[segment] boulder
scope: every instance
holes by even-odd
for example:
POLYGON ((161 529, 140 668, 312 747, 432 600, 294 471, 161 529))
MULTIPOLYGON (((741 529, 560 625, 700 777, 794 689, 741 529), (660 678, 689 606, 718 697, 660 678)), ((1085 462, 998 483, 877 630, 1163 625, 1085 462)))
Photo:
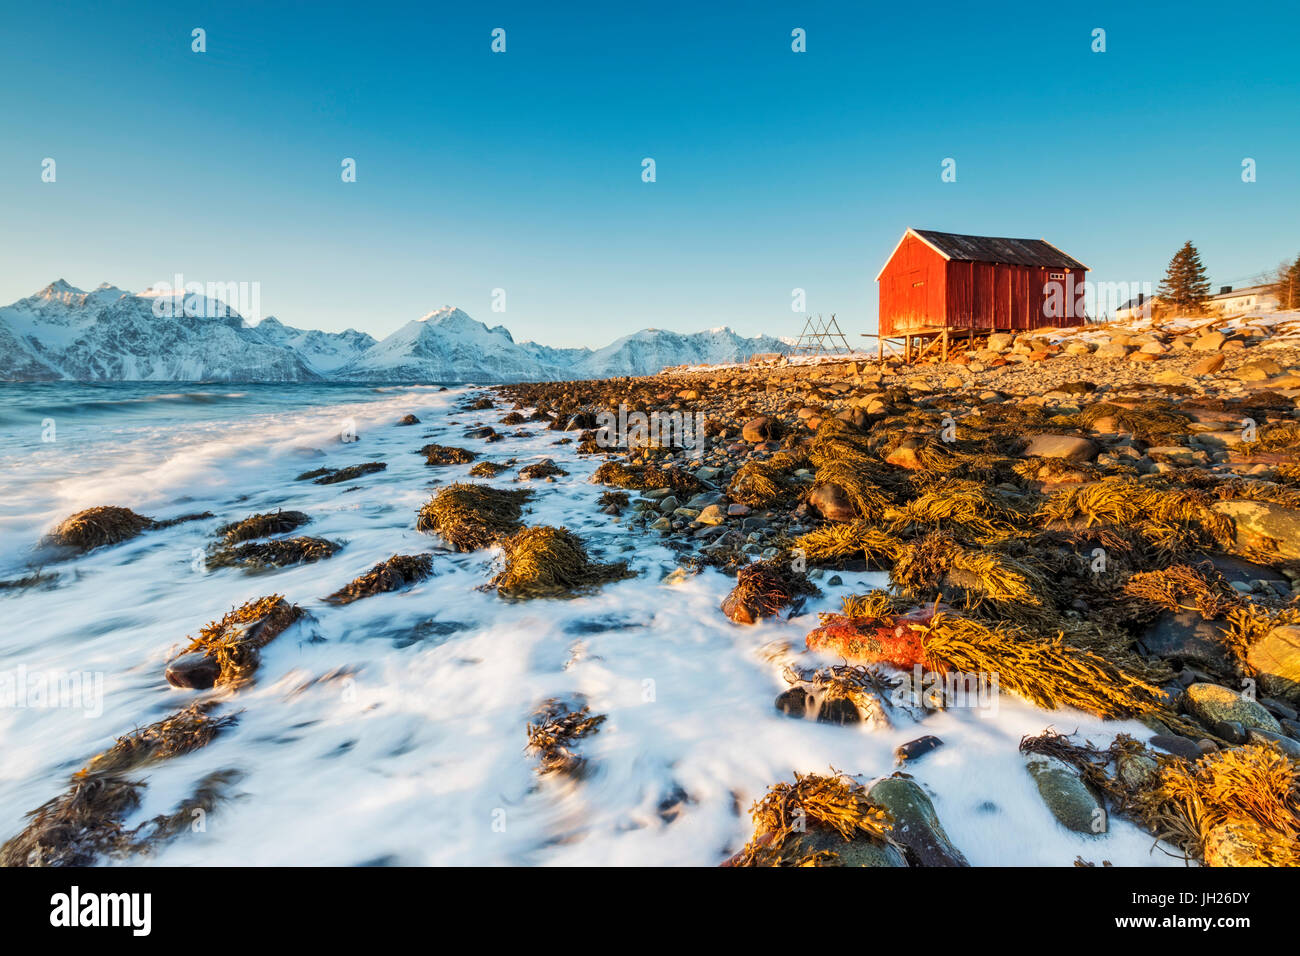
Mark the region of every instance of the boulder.
POLYGON ((888 777, 873 785, 868 794, 871 800, 887 810, 894 822, 892 833, 894 839, 905 847, 910 861, 917 865, 931 867, 961 867, 969 865, 962 853, 954 846, 941 825, 931 801, 919 785, 906 777, 888 777))
POLYGON ((168 664, 165 671, 165 679, 174 687, 186 689, 207 689, 213 687, 220 674, 220 665, 216 659, 200 652, 192 652, 180 656, 168 664))
POLYGON ((818 722, 842 725, 861 722, 861 715, 856 705, 850 700, 840 697, 823 700, 816 717, 818 722))
POLYGON ((1192 343, 1191 348, 1196 351, 1209 351, 1214 352, 1219 350, 1223 345, 1227 338, 1222 332, 1214 331, 1210 331, 1196 338, 1192 343))
POLYGON ((1041 754, 1031 754, 1027 762, 1027 768, 1048 808, 1062 825, 1075 832, 1095 836, 1105 833, 1107 823, 1104 809, 1098 798, 1070 765, 1057 758, 1041 754))
POLYGON ((1215 373, 1221 369, 1225 361, 1225 356, 1221 353, 1216 353, 1205 357, 1196 362, 1190 369, 1190 374, 1195 375, 1206 375, 1215 373))
POLYGON ((1213 509, 1231 518, 1235 531, 1238 547, 1256 549, 1266 552, 1275 551, 1283 559, 1300 559, 1300 512, 1271 502, 1243 500, 1229 500, 1215 503, 1213 509))
POLYGON ((1290 700, 1300 701, 1300 626, 1280 626, 1273 629, 1253 644, 1247 651, 1247 662, 1257 673, 1261 688, 1268 694, 1290 700))
POLYGON ((742 429, 742 437, 747 441, 755 444, 779 438, 782 431, 778 421, 768 416, 759 416, 746 422, 742 429))
POLYGON ((1094 354, 1097 358, 1123 358, 1127 357, 1131 350, 1130 346, 1113 342, 1109 342, 1098 347, 1094 354))
POLYGON ((815 700, 802 686, 795 686, 785 691, 776 698, 775 705, 778 710, 790 717, 802 719, 807 716, 815 700))
POLYGON ((896 448, 885 457, 885 461, 896 466, 911 470, 922 470, 924 466, 920 460, 917 453, 924 445, 924 441, 916 436, 904 440, 896 448))
POLYGON ((1150 745, 1188 760, 1197 760, 1202 754, 1194 741, 1188 738, 1171 734, 1155 734, 1149 741, 1150 745))
POLYGON ((700 524, 711 526, 720 525, 726 521, 726 513, 723 507, 718 504, 710 504, 703 509, 695 519, 700 524))
POLYGON ((916 760, 943 745, 943 741, 939 737, 931 735, 926 735, 904 743, 895 749, 894 756, 901 763, 916 760))
POLYGON ((893 846, 878 844, 860 836, 847 842, 836 832, 818 829, 812 829, 798 837, 798 850, 805 852, 829 850, 838 856, 840 865, 847 867, 904 867, 908 865, 902 854, 893 846))
POLYGON ((808 504, 827 520, 839 522, 852 521, 858 517, 857 512, 844 489, 835 483, 822 482, 815 484, 809 495, 808 504))
POLYGON ((1237 722, 1247 729, 1255 728, 1279 733, 1282 727, 1263 705, 1228 688, 1217 684, 1198 682, 1186 687, 1185 696, 1188 711, 1206 726, 1211 728, 1221 722, 1237 722))
POLYGON ((1158 762, 1144 753, 1132 753, 1122 750, 1116 759, 1117 776, 1129 790, 1147 789, 1154 783, 1159 771, 1158 762))
POLYGON ((1206 620, 1195 610, 1185 610, 1176 612, 1165 610, 1145 631, 1139 641, 1139 648, 1145 655, 1183 664, 1189 664, 1209 670, 1222 670, 1230 667, 1230 657, 1223 640, 1224 631, 1220 624, 1206 620))
POLYGON ((1283 367, 1272 359, 1260 358, 1243 364, 1232 373, 1234 377, 1240 381, 1261 381, 1282 375, 1284 371, 1283 367))
POLYGON ((1246 732, 1247 742, 1251 744, 1263 746, 1275 746, 1281 750, 1292 760, 1300 761, 1300 741, 1281 733, 1274 733, 1269 731, 1252 728, 1246 732))
POLYGON ((1214 827, 1205 836, 1205 864, 1211 867, 1261 867, 1269 865, 1267 853, 1270 844, 1276 837, 1265 832, 1251 822, 1227 822, 1214 827))
POLYGON ((1057 458, 1078 461, 1086 461, 1094 457, 1097 451, 1096 445, 1090 440, 1081 436, 1050 434, 1039 434, 1031 438, 1023 453, 1025 457, 1057 458))

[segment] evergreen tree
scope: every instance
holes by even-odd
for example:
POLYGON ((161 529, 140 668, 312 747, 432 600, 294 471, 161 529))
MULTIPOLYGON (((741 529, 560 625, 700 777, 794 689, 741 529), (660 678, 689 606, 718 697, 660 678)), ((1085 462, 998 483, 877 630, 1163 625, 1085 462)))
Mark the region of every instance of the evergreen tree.
POLYGON ((1277 295, 1280 309, 1287 310, 1295 310, 1300 309, 1300 255, 1292 263, 1284 263, 1278 268, 1276 280, 1273 286, 1273 291, 1277 295))
POLYGON ((1171 260, 1166 275, 1159 288, 1157 294, 1163 302, 1176 308, 1200 311, 1210 292, 1210 284, 1207 273, 1200 259, 1198 251, 1191 241, 1187 241, 1171 260))

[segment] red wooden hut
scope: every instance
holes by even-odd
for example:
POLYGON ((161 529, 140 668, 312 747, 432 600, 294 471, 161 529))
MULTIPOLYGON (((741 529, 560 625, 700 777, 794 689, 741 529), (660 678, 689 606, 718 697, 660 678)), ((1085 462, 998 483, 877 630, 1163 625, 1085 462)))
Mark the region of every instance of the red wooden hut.
POLYGON ((908 228, 879 274, 879 332, 881 353, 886 340, 903 340, 905 358, 911 359, 914 341, 931 338, 930 346, 941 340, 945 357, 950 336, 962 332, 973 337, 976 333, 1067 325, 1086 321, 1080 307, 1087 267, 1044 240, 1018 239, 963 235, 908 228))

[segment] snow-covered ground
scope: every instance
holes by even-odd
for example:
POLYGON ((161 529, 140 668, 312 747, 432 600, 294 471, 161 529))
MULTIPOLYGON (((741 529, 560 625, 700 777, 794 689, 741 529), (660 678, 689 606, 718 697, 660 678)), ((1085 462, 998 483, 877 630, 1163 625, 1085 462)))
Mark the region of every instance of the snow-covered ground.
MULTIPOLYGON (((14 458, 0 480, 9 515, 0 531, 0 559, 9 571, 54 519, 88 505, 121 504, 160 518, 207 509, 217 517, 152 533, 61 566, 59 587, 0 597, 9 626, 0 633, 2 669, 104 674, 103 714, 92 718, 75 709, 0 708, 0 840, 20 831, 26 813, 63 790, 70 774, 123 733, 170 714, 196 698, 162 679, 168 654, 203 624, 250 598, 278 591, 315 615, 268 646, 256 681, 222 705, 240 720, 208 747, 144 771, 144 804, 128 825, 173 808, 209 771, 242 770, 237 797, 146 862, 164 864, 718 864, 750 838, 749 807, 772 783, 831 767, 871 779, 893 772, 893 748, 923 734, 938 734, 946 745, 907 768, 930 794, 948 834, 973 864, 1071 865, 1076 857, 1125 865, 1182 865, 1131 824, 1114 818, 1109 835, 1087 838, 1061 828, 1038 795, 1016 748, 1022 736, 1051 726, 1105 744, 1120 730, 1144 739, 1151 733, 1135 722, 1105 722, 1077 712, 1045 712, 1005 695, 994 710, 953 710, 883 730, 790 719, 774 710, 783 662, 831 663, 802 650, 805 633, 845 594, 883 583, 884 575, 848 574, 795 618, 742 628, 718 610, 733 581, 716 572, 665 579, 677 566, 670 550, 597 511, 599 487, 587 481, 599 458, 572 459, 550 431, 487 445, 460 437, 470 423, 497 424, 504 411, 456 412, 464 389, 395 388, 361 401, 192 423, 176 434, 166 421, 42 460, 39 482, 14 458), (437 540, 414 531, 415 512, 439 483, 463 479, 469 466, 430 468, 413 451, 427 441, 471 447, 494 460, 556 458, 570 476, 529 485, 538 493, 526 521, 566 526, 583 536, 598 558, 629 560, 639 575, 580 599, 509 602, 478 588, 493 574, 496 551, 435 556, 436 576, 411 589, 335 608, 318 600, 385 557, 435 548, 437 540), (299 532, 341 541, 346 547, 322 563, 253 576, 228 568, 205 573, 193 560, 218 524, 278 507, 304 510, 313 520, 299 532), (525 722, 541 699, 582 694, 607 723, 578 746, 592 766, 586 779, 538 778, 525 748, 525 722), (292 481, 301 470, 383 460, 389 469, 348 486, 292 481), (661 803, 683 792, 687 799, 670 823, 658 812, 661 803), (353 423, 361 440, 343 445, 338 433, 353 423), (424 424, 392 427, 408 411, 424 424)), ((512 470, 491 483, 512 485, 512 470)))

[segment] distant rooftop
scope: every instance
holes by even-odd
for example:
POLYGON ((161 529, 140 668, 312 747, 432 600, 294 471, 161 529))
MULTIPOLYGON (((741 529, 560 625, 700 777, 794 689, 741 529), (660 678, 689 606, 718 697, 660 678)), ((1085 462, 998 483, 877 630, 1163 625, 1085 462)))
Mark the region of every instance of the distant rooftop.
POLYGON ((1271 286, 1266 284, 1240 288, 1218 293, 1209 297, 1210 299, 1231 298, 1251 294, 1263 294, 1271 291, 1271 286))

